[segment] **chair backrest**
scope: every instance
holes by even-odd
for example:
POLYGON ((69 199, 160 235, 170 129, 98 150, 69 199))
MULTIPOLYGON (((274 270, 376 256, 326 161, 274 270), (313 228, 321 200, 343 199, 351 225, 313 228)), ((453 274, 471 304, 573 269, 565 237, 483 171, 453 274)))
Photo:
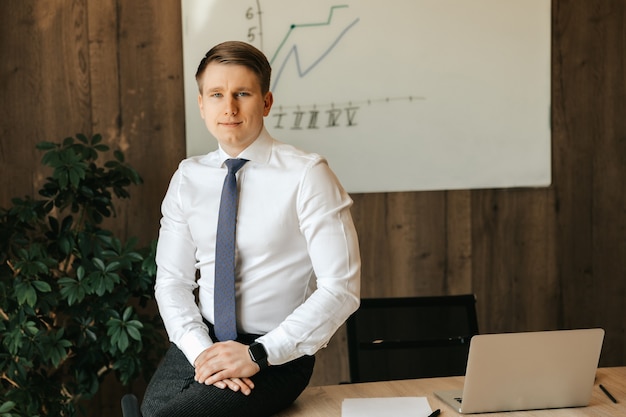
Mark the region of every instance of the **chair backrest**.
POLYGON ((464 375, 471 336, 478 334, 478 327, 475 295, 464 295, 398 298, 378 298, 362 299, 360 307, 347 321, 349 360, 351 382, 362 382, 386 380, 464 375))

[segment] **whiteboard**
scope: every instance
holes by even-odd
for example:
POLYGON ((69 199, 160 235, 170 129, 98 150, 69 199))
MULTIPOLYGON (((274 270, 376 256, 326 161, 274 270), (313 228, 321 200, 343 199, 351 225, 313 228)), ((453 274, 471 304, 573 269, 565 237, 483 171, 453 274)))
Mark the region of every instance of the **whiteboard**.
POLYGON ((202 57, 213 45, 226 40, 245 40, 263 51, 272 64, 273 109, 265 119, 266 128, 276 139, 325 156, 348 192, 375 192, 548 186, 551 181, 550 91, 550 0, 349 0, 345 1, 257 0, 224 1, 214 0, 182 0, 185 102, 187 155, 203 154, 218 148, 198 112, 195 72, 202 57))

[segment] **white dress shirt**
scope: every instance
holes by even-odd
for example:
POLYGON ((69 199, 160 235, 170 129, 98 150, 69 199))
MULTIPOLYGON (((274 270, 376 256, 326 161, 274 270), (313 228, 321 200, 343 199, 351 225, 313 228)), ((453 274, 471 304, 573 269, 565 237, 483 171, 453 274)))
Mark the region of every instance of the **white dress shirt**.
MULTIPOLYGON (((257 340, 267 349, 269 364, 278 365, 307 354, 311 355, 325 346, 338 328, 359 305, 360 279, 360 258, 357 237, 349 210, 352 202, 323 158, 316 154, 307 153, 275 140, 263 129, 261 135, 237 157, 249 160, 237 174, 240 191, 236 238, 237 253, 236 283, 237 324, 239 332, 264 335, 257 340)), ((215 241, 221 190, 227 170, 223 162, 230 157, 219 149, 204 156, 192 157, 182 161, 172 178, 162 205, 162 215, 156 259, 158 268, 155 289, 158 306, 170 339, 180 348, 192 365, 200 353, 213 344, 202 317, 214 324, 213 308, 215 241)))

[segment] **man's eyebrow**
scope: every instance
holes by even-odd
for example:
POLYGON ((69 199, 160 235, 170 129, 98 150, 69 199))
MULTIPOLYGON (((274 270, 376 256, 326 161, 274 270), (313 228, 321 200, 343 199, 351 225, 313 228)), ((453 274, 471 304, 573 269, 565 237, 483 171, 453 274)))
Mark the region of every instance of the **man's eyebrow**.
MULTIPOLYGON (((225 87, 218 86, 214 86, 216 87, 206 87, 205 90, 207 92, 216 92, 223 91, 225 87)), ((233 91, 249 91, 253 90, 253 86, 241 86, 233 89, 233 91)))

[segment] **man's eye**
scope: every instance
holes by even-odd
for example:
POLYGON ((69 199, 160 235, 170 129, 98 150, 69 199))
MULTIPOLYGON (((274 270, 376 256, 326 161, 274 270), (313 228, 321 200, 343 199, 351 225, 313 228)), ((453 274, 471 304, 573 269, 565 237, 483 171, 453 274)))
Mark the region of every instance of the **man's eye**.
POLYGON ((222 97, 222 94, 220 93, 214 93, 210 96, 212 97, 216 97, 217 98, 222 97))
POLYGON ((250 94, 246 92, 239 92, 238 95, 240 97, 247 96, 250 94))

